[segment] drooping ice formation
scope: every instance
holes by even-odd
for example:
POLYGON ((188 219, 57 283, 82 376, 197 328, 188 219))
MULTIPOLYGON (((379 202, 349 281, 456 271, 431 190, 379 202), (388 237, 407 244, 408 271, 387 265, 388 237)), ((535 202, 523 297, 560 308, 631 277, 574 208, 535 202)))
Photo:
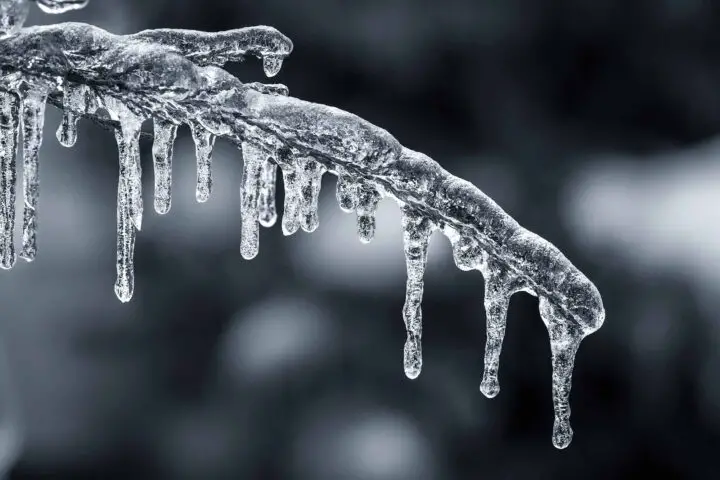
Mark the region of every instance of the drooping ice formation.
POLYGON ((276 204, 276 188, 277 166, 274 160, 269 156, 262 162, 260 180, 260 189, 258 201, 259 215, 259 221, 262 226, 267 227, 271 227, 275 224, 277 219, 276 204))
POLYGON ((259 247, 259 201, 261 185, 262 167, 269 155, 257 146, 245 142, 242 147, 244 165, 241 192, 241 213, 242 217, 241 246, 241 255, 248 261, 257 255, 259 247))
POLYGON ((27 91, 22 96, 22 122, 23 144, 24 151, 23 156, 23 192, 24 202, 23 225, 23 237, 22 250, 20 256, 27 261, 34 260, 37 250, 37 209, 39 197, 39 151, 42 141, 46 100, 49 92, 48 86, 42 86, 36 89, 27 91))
MULTIPOLYGON (((37 205, 37 159, 45 98, 65 111, 58 139, 67 146, 75 142, 77 118, 85 115, 115 130, 119 153, 117 265, 116 295, 125 302, 133 295, 133 257, 136 231, 141 229, 143 212, 139 141, 143 119, 154 120, 154 203, 157 213, 168 213, 171 202, 171 178, 173 145, 179 124, 189 124, 196 146, 198 177, 196 199, 206 201, 212 191, 211 154, 215 137, 220 137, 240 148, 244 162, 240 197, 242 224, 240 252, 245 259, 255 258, 259 249, 259 225, 270 226, 276 222, 275 193, 278 166, 285 184, 285 201, 281 224, 284 235, 314 231, 319 225, 317 206, 323 174, 330 172, 338 177, 336 197, 343 211, 356 213, 359 240, 370 243, 375 233, 375 212, 380 198, 393 198, 401 207, 408 278, 403 313, 407 334, 403 357, 406 376, 416 379, 422 368, 421 354, 423 278, 430 235, 436 228, 452 241, 454 261, 461 270, 478 270, 484 275, 487 336, 484 373, 480 388, 488 398, 499 394, 499 362, 510 296, 521 290, 539 297, 541 316, 549 331, 552 355, 555 422, 552 442, 560 449, 571 443, 569 396, 574 357, 581 340, 602 326, 605 314, 599 291, 556 247, 521 226, 475 186, 450 174, 427 156, 404 147, 386 131, 350 113, 335 108, 291 98, 285 85, 245 84, 219 67, 225 63, 242 60, 245 55, 261 57, 266 75, 276 76, 293 43, 271 27, 252 27, 214 34, 182 30, 157 30, 119 37, 89 25, 73 23, 23 29, 0 41, 0 199, 0 251, 3 267, 10 268, 14 260, 12 241, 16 149, 20 95, 23 99, 23 127, 26 132, 25 226, 24 257, 35 257, 35 209, 37 205), (110 120, 95 111, 106 109, 110 120)), ((46 0, 42 4, 50 9, 82 3, 46 0)))
POLYGON ((421 337, 422 333, 422 319, 421 304, 423 292, 423 278, 426 265, 429 239, 434 227, 433 223, 424 215, 407 206, 402 206, 402 223, 407 272, 406 297, 403 313, 407 333, 407 337, 404 349, 404 370, 407 377, 414 380, 420 373, 422 365, 421 337))
POLYGON ((154 203, 155 211, 160 214, 164 214, 168 213, 171 207, 172 177, 172 158, 175 140, 177 132, 177 125, 165 120, 160 119, 154 121, 154 140, 153 147, 154 169, 154 203))
POLYGON ((192 123, 190 126, 196 150, 197 168, 197 175, 196 198, 198 202, 204 203, 209 199, 212 188, 212 178, 211 169, 212 151, 215 141, 215 136, 198 124, 192 123))
POLYGON ((13 236, 15 220, 16 166, 15 157, 19 131, 19 118, 20 100, 17 94, 7 92, 0 92, 0 268, 9 269, 14 266, 16 259, 13 236))

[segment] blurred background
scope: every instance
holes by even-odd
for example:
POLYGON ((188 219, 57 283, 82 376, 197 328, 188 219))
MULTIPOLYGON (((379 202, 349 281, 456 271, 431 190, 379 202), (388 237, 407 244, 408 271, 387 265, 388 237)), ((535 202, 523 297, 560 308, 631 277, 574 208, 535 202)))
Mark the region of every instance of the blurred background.
MULTIPOLYGON (((64 150, 53 136, 61 114, 49 107, 41 163, 39 253, 36 261, 0 275, 4 343, 24 429, 24 448, 10 479, 184 479, 393 480, 538 479, 717 478, 720 471, 720 136, 720 4, 699 0, 304 0, 203 0, 92 1, 87 9, 55 18, 34 10, 28 25, 81 20, 120 34, 161 27, 219 30, 262 24, 275 26, 294 40, 295 49, 276 80, 288 85, 293 96, 346 109, 390 131, 407 147, 427 153, 450 171, 475 183, 524 226, 556 244, 600 288, 608 314, 604 328, 584 341, 576 363, 571 400, 575 438, 567 451, 553 449, 550 350, 535 298, 522 293, 512 298, 500 372, 502 392, 491 401, 479 393, 485 337, 482 276, 455 269, 447 240, 436 233, 431 244, 424 299, 424 371, 415 382, 405 378, 402 367, 405 269, 398 207, 387 199, 380 204, 376 240, 367 246, 357 240, 354 216, 342 213, 334 199, 335 179, 324 180, 318 231, 284 238, 279 226, 263 230, 259 257, 248 263, 240 257, 239 152, 220 139, 214 151, 214 193, 208 204, 196 204, 194 150, 188 128, 180 131, 175 150, 172 211, 163 217, 153 213, 151 144, 142 144, 147 215, 136 245, 136 295, 128 305, 114 297, 117 154, 113 135, 84 120, 76 147, 64 150)), ((246 81, 264 81, 259 63, 253 59, 227 68, 246 81)))

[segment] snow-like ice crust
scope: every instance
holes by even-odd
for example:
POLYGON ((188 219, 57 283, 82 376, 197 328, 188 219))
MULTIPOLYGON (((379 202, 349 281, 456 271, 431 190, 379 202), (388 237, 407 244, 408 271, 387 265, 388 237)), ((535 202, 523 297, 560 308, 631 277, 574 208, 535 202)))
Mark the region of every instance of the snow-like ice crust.
MULTIPOLYGON (((239 61, 249 55, 261 58, 266 76, 275 76, 294 47, 291 41, 273 27, 257 26, 216 33, 163 29, 118 36, 81 22, 20 29, 28 7, 24 0, 0 0, 0 12, 5 16, 0 45, 0 268, 11 269, 16 257, 13 244, 17 140, 23 131, 24 208, 22 258, 32 262, 37 252, 38 152, 41 145, 45 103, 50 102, 64 111, 57 137, 65 147, 76 143, 78 118, 87 117, 115 131, 119 154, 116 294, 123 303, 132 299, 135 235, 142 228, 143 208, 139 140, 144 119, 154 120, 155 212, 165 215, 170 210, 173 144, 179 124, 189 125, 197 149, 197 200, 204 203, 212 193, 212 151, 216 136, 237 145, 244 160, 240 202, 242 215, 241 256, 250 260, 259 252, 259 225, 272 226, 277 218, 275 199, 277 168, 281 170, 285 186, 285 202, 281 224, 285 235, 318 228, 317 209, 322 177, 327 172, 338 176, 337 199, 342 210, 356 213, 359 239, 368 243, 374 238, 376 205, 384 197, 393 198, 401 206, 408 277, 403 315, 407 330, 404 357, 405 374, 416 379, 422 368, 421 346, 423 278, 430 234, 439 229, 452 242, 455 264, 462 270, 479 270, 484 275, 487 334, 485 369, 480 389, 488 398, 499 394, 499 360, 510 296, 522 290, 539 297, 540 314, 550 333, 553 374, 552 378, 555 418, 552 441, 557 448, 567 448, 572 438, 569 399, 574 358, 582 338, 600 328, 606 316, 599 291, 554 245, 522 227, 477 187, 449 173, 427 156, 402 146, 390 133, 350 113, 332 107, 292 98, 284 85, 244 83, 221 68, 225 63, 239 61)), ((84 6, 88 0, 37 0, 42 9, 55 13, 84 6)))

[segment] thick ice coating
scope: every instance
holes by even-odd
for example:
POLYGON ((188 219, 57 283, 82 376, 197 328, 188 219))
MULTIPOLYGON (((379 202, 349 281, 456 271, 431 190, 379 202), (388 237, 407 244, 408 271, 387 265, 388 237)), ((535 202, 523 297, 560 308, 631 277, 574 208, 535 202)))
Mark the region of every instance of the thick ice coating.
POLYGON ((499 394, 500 357, 510 297, 521 290, 539 296, 541 316, 548 329, 552 351, 554 423, 553 444, 562 449, 571 441, 569 396, 574 358, 581 340, 602 326, 605 316, 602 300, 595 286, 552 244, 522 227, 477 187, 450 174, 424 154, 405 148, 388 132, 346 111, 289 97, 284 85, 245 84, 217 66, 250 54, 262 57, 264 71, 272 77, 293 48, 289 39, 270 27, 253 27, 214 34, 179 30, 158 30, 118 37, 90 25, 74 23, 24 29, 0 41, 0 196, 7 207, 0 208, 0 250, 3 268, 13 266, 12 231, 14 219, 15 161, 21 86, 50 85, 23 96, 22 122, 26 135, 25 231, 23 256, 34 257, 35 210, 37 203, 37 153, 41 138, 43 105, 46 97, 65 111, 59 137, 64 145, 74 144, 78 116, 86 115, 115 129, 119 152, 117 297, 128 302, 133 294, 133 256, 136 230, 141 228, 143 211, 139 143, 142 119, 154 120, 155 211, 162 214, 170 210, 172 152, 178 124, 189 124, 196 144, 198 178, 196 195, 200 202, 208 199, 212 187, 211 154, 214 138, 221 137, 242 151, 243 175, 241 186, 241 255, 248 260, 259 252, 259 225, 270 226, 276 222, 275 195, 278 166, 286 189, 281 231, 286 235, 318 228, 318 200, 323 174, 329 171, 338 177, 336 196, 342 210, 356 213, 359 240, 370 243, 376 231, 375 212, 380 198, 393 198, 401 207, 408 278, 403 316, 407 331, 403 360, 406 376, 416 379, 422 368, 421 354, 423 281, 429 238, 434 228, 443 232, 450 240, 456 265, 463 270, 478 270, 484 275, 487 330, 484 374, 479 388, 488 398, 499 394), (95 113, 98 108, 108 111, 110 120, 95 113))

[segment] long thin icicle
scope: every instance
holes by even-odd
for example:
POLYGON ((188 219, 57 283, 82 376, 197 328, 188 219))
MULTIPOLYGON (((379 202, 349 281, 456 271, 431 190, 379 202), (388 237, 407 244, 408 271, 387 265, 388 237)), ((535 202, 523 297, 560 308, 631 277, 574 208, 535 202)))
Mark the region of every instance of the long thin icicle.
POLYGON ((319 196, 321 187, 322 177, 326 170, 323 165, 311 158, 306 158, 299 162, 301 171, 300 180, 300 198, 301 203, 300 207, 301 225, 302 229, 309 233, 314 232, 319 225, 318 208, 319 196))
POLYGON ((263 163, 261 169, 260 190, 258 202, 260 224, 265 227, 271 227, 277 222, 276 199, 276 188, 277 166, 273 159, 269 157, 263 163))
POLYGON ((267 153, 252 144, 243 143, 242 148, 244 165, 241 192, 241 209, 242 221, 241 244, 241 255, 248 261, 257 255, 259 248, 259 210, 258 205, 262 167, 267 158, 267 153))
POLYGON ((19 256, 27 261, 35 260, 37 252, 37 210, 39 195, 39 150, 41 146, 44 123, 46 99, 48 94, 47 90, 31 90, 25 94, 22 100, 22 124, 24 153, 23 154, 23 189, 24 199, 22 251, 19 256))
POLYGON ((142 123, 142 119, 120 102, 115 99, 105 97, 105 104, 111 116, 115 116, 120 123, 120 128, 115 131, 116 140, 118 145, 120 171, 118 184, 117 227, 117 279, 115 285, 115 293, 122 302, 128 302, 132 298, 134 290, 134 251, 136 235, 136 229, 140 231, 142 218, 141 175, 139 156, 139 141, 142 123))
POLYGON ((540 314, 548 329, 550 337, 552 360, 552 386, 553 402, 555 417, 552 438, 554 446, 559 449, 566 448, 571 442, 573 435, 573 431, 570 424, 571 409, 569 403, 575 355, 585 334, 579 327, 572 322, 567 322, 565 318, 556 312, 552 304, 546 298, 540 297, 540 314))
POLYGON ((177 125, 167 121, 159 120, 154 120, 154 139, 153 148, 154 170, 154 205, 155 211, 159 214, 164 214, 168 213, 171 207, 172 183, 172 160, 174 144, 177 132, 177 125))
POLYGON ((212 189, 212 174, 211 170, 212 156, 212 152, 216 137, 199 124, 191 123, 190 126, 196 149, 197 165, 197 177, 196 198, 198 202, 205 202, 209 199, 212 189))
POLYGON ((0 91, 0 222, 0 268, 9 269, 13 267, 16 261, 14 242, 16 183, 16 155, 19 130, 19 118, 20 100, 18 96, 12 93, 0 91))
POLYGON ((421 343, 422 329, 422 317, 421 304, 424 285, 423 278, 427 260, 428 245, 434 226, 428 219, 408 206, 402 206, 402 221, 404 244, 407 272, 406 296, 403 313, 407 336, 404 348, 404 372, 409 379, 416 379, 422 370, 422 347, 421 343))
POLYGON ((507 313, 511 296, 514 292, 510 287, 506 270, 491 259, 481 268, 485 278, 485 288, 484 303, 486 311, 486 343, 483 379, 480 386, 481 391, 487 398, 493 398, 499 393, 500 389, 498 376, 500 356, 506 328, 507 313))

